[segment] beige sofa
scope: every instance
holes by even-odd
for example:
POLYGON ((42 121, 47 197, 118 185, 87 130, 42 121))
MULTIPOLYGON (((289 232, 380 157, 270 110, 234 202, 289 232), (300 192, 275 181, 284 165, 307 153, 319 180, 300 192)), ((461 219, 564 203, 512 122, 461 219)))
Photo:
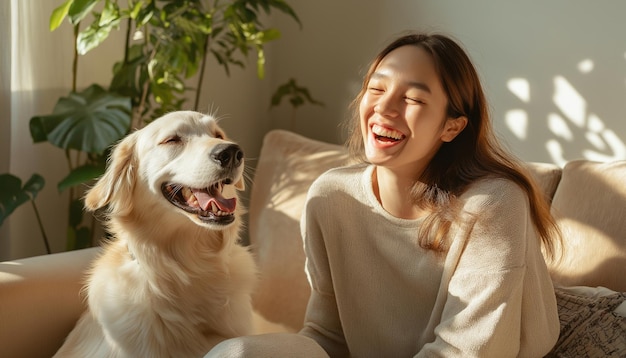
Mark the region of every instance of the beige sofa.
MULTIPOLYGON (((249 210, 249 229, 251 248, 257 257, 262 281, 253 299, 255 306, 267 319, 285 324, 295 331, 301 327, 309 293, 309 289, 304 270, 304 258, 298 223, 308 187, 317 176, 329 168, 348 163, 349 159, 344 147, 309 139, 287 131, 275 130, 266 135, 256 169, 249 210)), ((551 164, 532 163, 528 164, 545 194, 552 199, 552 206, 564 233, 563 257, 558 264, 550 264, 555 285, 578 286, 578 292, 598 296, 614 291, 626 292, 626 162, 598 163, 587 161, 571 161, 563 169, 551 164)), ((89 263, 98 252, 96 248, 0 263, 0 357, 48 357, 58 348, 83 309, 79 294, 82 277, 89 263)))

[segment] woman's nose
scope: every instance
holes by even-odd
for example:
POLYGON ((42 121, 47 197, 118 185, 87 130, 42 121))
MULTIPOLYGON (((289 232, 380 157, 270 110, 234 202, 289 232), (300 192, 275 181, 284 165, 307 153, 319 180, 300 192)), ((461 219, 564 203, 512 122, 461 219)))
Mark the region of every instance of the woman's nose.
POLYGON ((399 114, 399 110, 398 109, 398 105, 392 96, 388 92, 386 94, 380 97, 374 107, 374 111, 380 115, 385 116, 389 116, 393 117, 399 114))

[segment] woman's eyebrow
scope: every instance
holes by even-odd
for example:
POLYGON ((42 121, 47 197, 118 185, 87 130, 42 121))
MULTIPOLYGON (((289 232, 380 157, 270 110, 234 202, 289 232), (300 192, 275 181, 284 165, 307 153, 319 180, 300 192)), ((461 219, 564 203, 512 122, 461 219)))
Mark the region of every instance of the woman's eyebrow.
POLYGON ((428 85, 422 82, 414 81, 408 81, 407 84, 408 86, 416 88, 424 91, 430 94, 431 92, 431 91, 428 85))
MULTIPOLYGON (((425 83, 417 81, 405 81, 406 85, 417 89, 422 90, 430 94, 432 93, 432 92, 429 86, 425 83)), ((374 72, 370 77, 370 79, 385 79, 390 77, 388 75, 379 72, 374 72)))

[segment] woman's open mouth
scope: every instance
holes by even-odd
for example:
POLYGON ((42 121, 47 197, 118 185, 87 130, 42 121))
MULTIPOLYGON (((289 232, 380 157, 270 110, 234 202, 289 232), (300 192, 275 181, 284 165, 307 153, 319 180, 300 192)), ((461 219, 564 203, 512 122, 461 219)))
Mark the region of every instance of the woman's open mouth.
POLYGON ((377 124, 371 126, 371 130, 376 140, 384 142, 396 142, 400 141, 405 138, 405 135, 398 131, 388 128, 383 127, 377 124))

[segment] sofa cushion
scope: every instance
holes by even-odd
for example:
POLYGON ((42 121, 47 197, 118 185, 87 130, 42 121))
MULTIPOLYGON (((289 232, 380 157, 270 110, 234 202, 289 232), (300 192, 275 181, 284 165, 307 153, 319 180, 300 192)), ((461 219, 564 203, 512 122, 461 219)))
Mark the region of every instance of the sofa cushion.
POLYGON ((626 160, 608 163, 600 163, 580 160, 567 163, 563 170, 562 177, 553 199, 552 210, 563 232, 563 243, 562 256, 559 262, 551 264, 553 278, 557 284, 568 286, 604 286, 616 291, 626 291, 626 160))
POLYGON ((537 183, 539 188, 547 200, 551 202, 557 188, 562 175, 562 171, 560 167, 554 164, 549 163, 529 162, 525 165, 537 183))
POLYGON ((57 351, 85 308, 84 298, 80 293, 83 283, 84 275, 93 260, 100 252, 99 248, 85 249, 26 258, 7 262, 0 262, 0 357, 50 357, 57 351))
POLYGON ((253 300, 254 307, 269 320, 285 324, 296 331, 302 327, 310 290, 305 274, 303 243, 300 235, 299 222, 308 189, 314 180, 325 171, 348 162, 347 150, 342 146, 313 140, 284 130, 273 130, 265 136, 252 187, 249 212, 249 233, 251 247, 256 256, 261 274, 259 286, 253 300))
POLYGON ((596 289, 580 286, 568 288, 556 288, 555 292, 557 299, 560 323, 560 332, 559 339, 550 353, 545 358, 560 357, 626 357, 626 317, 621 315, 617 310, 626 303, 626 293, 611 291, 607 289, 596 289))

